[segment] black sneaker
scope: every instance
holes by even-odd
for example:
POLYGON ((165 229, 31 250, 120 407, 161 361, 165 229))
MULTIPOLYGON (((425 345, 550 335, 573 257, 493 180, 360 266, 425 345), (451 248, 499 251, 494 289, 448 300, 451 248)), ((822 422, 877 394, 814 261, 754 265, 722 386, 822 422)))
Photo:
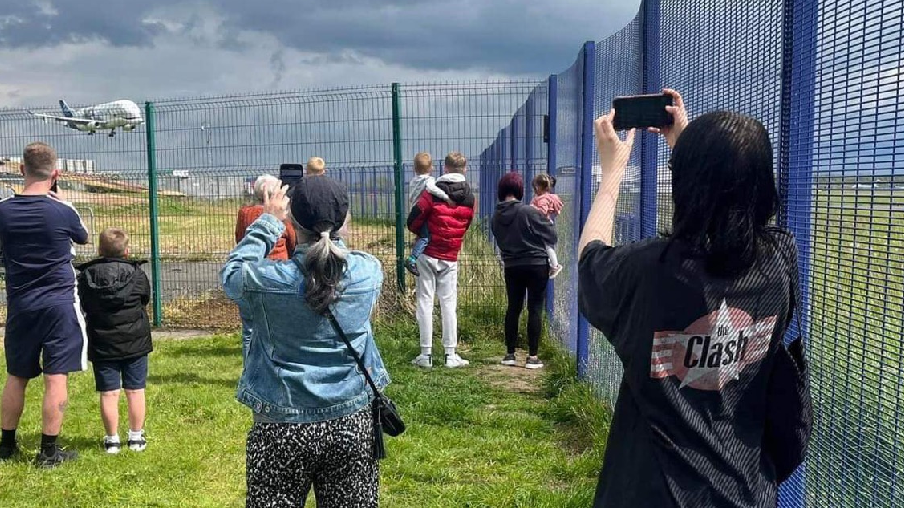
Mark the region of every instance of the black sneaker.
POLYGON ((405 261, 404 265, 408 272, 415 276, 415 277, 419 277, 420 275, 419 271, 416 265, 415 261, 410 258, 405 261))
POLYGON ((516 358, 514 354, 507 354, 501 362, 500 361, 501 365, 510 366, 515 366, 516 364, 516 358))
POLYGON ((47 455, 44 450, 38 454, 35 460, 35 467, 47 469, 53 468, 63 463, 77 459, 78 453, 75 451, 64 450, 56 446, 55 451, 52 455, 47 455))
POLYGON ((19 447, 14 444, 10 447, 6 446, 0 447, 0 461, 10 460, 11 459, 20 453, 19 447))
POLYGON ((529 357, 525 365, 525 368, 530 369, 540 369, 544 367, 544 365, 540 359, 536 357, 529 357))

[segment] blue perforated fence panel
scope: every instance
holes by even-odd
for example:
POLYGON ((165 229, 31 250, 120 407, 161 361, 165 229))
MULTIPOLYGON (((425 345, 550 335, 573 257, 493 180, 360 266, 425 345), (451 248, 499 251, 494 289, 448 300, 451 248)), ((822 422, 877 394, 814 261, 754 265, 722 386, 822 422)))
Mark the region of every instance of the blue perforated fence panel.
MULTIPOLYGON (((761 0, 757 2, 739 2, 731 0, 696 0, 697 8, 689 9, 685 0, 661 0, 660 35, 661 54, 660 65, 662 85, 681 91, 691 118, 716 110, 732 110, 753 116, 762 122, 770 132, 777 166, 781 104, 782 24, 783 2, 779 0, 761 0)), ((667 166, 670 151, 665 143, 659 143, 658 230, 669 230, 672 215, 671 176, 667 166)))
MULTIPOLYGON (((680 0, 645 0, 637 17, 621 31, 596 44, 593 116, 608 112, 613 96, 656 92, 660 84, 683 92, 692 118, 721 108, 741 112, 759 119, 770 132, 783 201, 779 222, 797 235, 803 298, 803 322, 811 361, 816 424, 808 463, 782 487, 779 506, 904 506, 904 442, 902 424, 904 378, 902 336, 904 329, 904 150, 900 141, 902 100, 902 54, 904 1, 776 0, 743 3, 729 0, 698 0, 692 7, 680 0)), ((582 58, 556 77, 554 165, 566 211, 559 223, 560 255, 566 268, 555 284, 553 331, 573 352, 577 335, 575 253, 563 246, 576 246, 582 190, 581 171, 583 109, 582 58)), ((615 243, 623 243, 669 230, 672 213, 671 175, 668 169, 669 147, 639 138, 623 186, 616 218, 615 243)), ((586 377, 601 396, 613 401, 619 379, 619 363, 601 334, 591 330, 586 377)), ((589 182, 595 190, 599 182, 595 173, 589 182)))
MULTIPOLYGON (((633 21, 617 33, 602 41, 596 43, 594 117, 609 113, 614 97, 640 94, 642 89, 641 38, 641 24, 639 14, 633 21)), ((641 179, 640 136, 638 132, 636 142, 620 192, 613 235, 614 244, 620 245, 640 239, 640 197, 641 179)), ((598 330, 590 328, 589 340, 587 376, 599 395, 605 398, 614 406, 622 373, 621 364, 609 342, 598 330)), ((596 195, 600 182, 599 158, 594 149, 592 184, 592 196, 596 195)))
POLYGON ((817 13, 811 4, 801 3, 795 11, 795 20, 816 25, 812 33, 795 34, 795 46, 812 48, 813 63, 799 58, 792 81, 796 87, 791 110, 811 122, 791 125, 800 128, 810 127, 813 135, 797 134, 802 143, 791 143, 788 214, 804 224, 788 224, 809 233, 808 243, 800 246, 809 250, 809 351, 817 416, 811 455, 807 465, 807 498, 811 506, 904 507, 904 345, 904 304, 904 151, 902 109, 904 105, 904 81, 902 45, 904 38, 904 2, 897 0, 838 1, 822 0, 817 13))
POLYGON ((557 221, 558 244, 557 253, 564 271, 555 279, 553 313, 551 322, 553 335, 573 353, 576 349, 578 312, 577 305, 577 260, 576 255, 580 214, 580 188, 581 182, 579 168, 582 148, 581 131, 583 96, 583 61, 580 55, 577 60, 568 70, 556 75, 557 98, 556 144, 554 148, 556 161, 557 193, 564 203, 564 208, 557 221))

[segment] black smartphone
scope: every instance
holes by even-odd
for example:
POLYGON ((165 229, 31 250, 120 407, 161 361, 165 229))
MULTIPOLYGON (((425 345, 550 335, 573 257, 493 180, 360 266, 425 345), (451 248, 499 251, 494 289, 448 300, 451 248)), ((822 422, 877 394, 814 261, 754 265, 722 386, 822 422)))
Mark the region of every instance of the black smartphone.
POLYGON ((288 185, 290 192, 297 183, 304 175, 304 166, 301 164, 281 164, 279 168, 279 178, 283 185, 288 185))
POLYGON ((58 193, 58 181, 56 180, 55 179, 50 189, 52 193, 58 193))
POLYGON ((671 95, 663 94, 643 95, 618 97, 613 100, 613 107, 616 113, 613 123, 615 130, 625 130, 634 128, 643 129, 650 127, 658 128, 672 125, 674 120, 671 114, 666 111, 665 107, 673 105, 673 99, 671 95))

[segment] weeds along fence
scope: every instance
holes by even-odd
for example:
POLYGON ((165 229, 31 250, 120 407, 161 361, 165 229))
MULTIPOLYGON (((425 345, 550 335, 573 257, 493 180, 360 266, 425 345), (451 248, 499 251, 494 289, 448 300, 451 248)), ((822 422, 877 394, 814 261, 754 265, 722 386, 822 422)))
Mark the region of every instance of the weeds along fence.
MULTIPOLYGON (((478 196, 477 221, 466 240, 460 275, 461 314, 480 323, 499 323, 504 311, 504 289, 487 222, 496 203, 495 184, 506 171, 522 171, 527 182, 540 170, 553 174, 566 207, 557 222, 560 259, 565 267, 549 295, 551 335, 575 354, 579 372, 603 398, 613 403, 620 389, 621 365, 603 336, 589 327, 577 310, 576 246, 600 177, 592 137, 592 118, 607 111, 615 96, 657 92, 665 85, 682 91, 693 117, 717 109, 737 110, 760 119, 771 134, 782 204, 778 221, 796 234, 803 297, 802 320, 811 366, 816 422, 809 460, 781 489, 781 507, 904 507, 904 345, 904 149, 899 112, 904 106, 904 0, 764 0, 746 3, 729 0, 644 0, 635 19, 605 40, 585 43, 572 66, 542 82, 406 85, 147 102, 148 123, 133 133, 89 136, 35 120, 27 111, 0 111, 0 156, 16 156, 27 142, 40 138, 54 145, 71 169, 60 182, 65 196, 76 204, 94 234, 108 225, 128 229, 136 255, 151 259, 156 321, 169 326, 235 326, 237 314, 220 292, 216 273, 234 241, 236 209, 252 201, 249 182, 263 172, 316 155, 327 159, 328 173, 346 182, 351 195, 353 223, 350 245, 379 255, 387 275, 381 313, 409 305, 412 281, 400 265, 411 239, 404 229, 412 155, 427 150, 437 159, 454 149, 470 157, 468 177, 478 196)), ((620 244, 654 236, 669 228, 672 210, 667 148, 654 136, 640 134, 630 160, 617 211, 615 239, 620 244)), ((0 174, 4 184, 20 186, 13 159, 0 174)), ((92 246, 79 250, 79 258, 91 256, 92 246)))

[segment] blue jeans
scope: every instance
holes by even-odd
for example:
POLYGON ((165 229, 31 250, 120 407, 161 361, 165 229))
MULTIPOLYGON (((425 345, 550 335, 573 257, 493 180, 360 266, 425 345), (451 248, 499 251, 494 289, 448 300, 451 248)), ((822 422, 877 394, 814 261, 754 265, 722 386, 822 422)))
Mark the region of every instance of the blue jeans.
POLYGON ((426 224, 423 225, 419 233, 418 237, 413 246, 411 253, 411 259, 417 259, 422 254, 423 254, 426 248, 429 243, 430 238, 430 234, 426 224))

